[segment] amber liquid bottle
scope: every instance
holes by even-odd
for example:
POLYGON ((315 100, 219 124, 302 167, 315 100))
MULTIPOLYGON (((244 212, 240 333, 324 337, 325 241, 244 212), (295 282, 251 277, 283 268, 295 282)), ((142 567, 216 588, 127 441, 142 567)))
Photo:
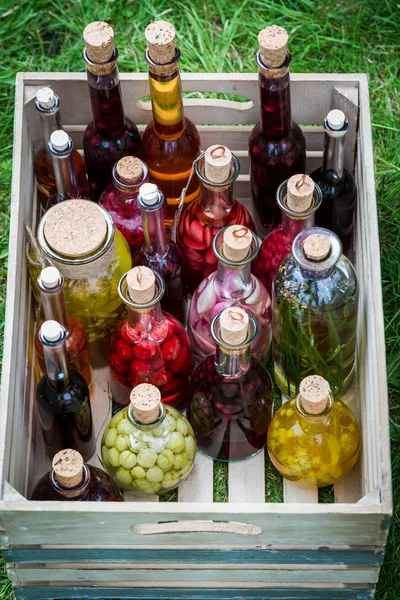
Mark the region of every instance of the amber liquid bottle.
MULTIPOLYGON (((165 218, 167 228, 171 228, 179 202, 182 190, 187 184, 193 162, 200 152, 200 141, 197 129, 193 123, 184 116, 179 65, 180 51, 175 45, 175 31, 172 25, 164 21, 156 21, 148 26, 145 33, 147 41, 146 59, 148 66, 150 91, 152 104, 153 120, 146 128, 143 138, 143 147, 151 181, 157 184, 163 193, 167 203, 167 212, 165 218)), ((185 198, 186 204, 198 196, 200 189, 197 178, 193 177, 185 198)))

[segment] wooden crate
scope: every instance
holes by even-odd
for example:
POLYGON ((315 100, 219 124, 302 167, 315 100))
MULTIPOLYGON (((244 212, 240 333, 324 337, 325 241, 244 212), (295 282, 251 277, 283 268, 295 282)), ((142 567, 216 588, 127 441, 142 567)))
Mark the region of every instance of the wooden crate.
MULTIPOLYGON (((158 502, 157 496, 141 502, 131 496, 123 504, 100 504, 64 502, 43 503, 26 500, 35 482, 50 466, 45 460, 35 411, 32 349, 35 315, 27 272, 25 225, 36 226, 38 214, 33 171, 32 148, 43 137, 33 103, 37 88, 50 84, 61 97, 63 123, 80 149, 85 125, 92 118, 85 74, 25 73, 17 77, 10 247, 0 421, 1 543, 18 599, 117 598, 165 600, 169 598, 234 600, 279 599, 372 599, 382 560, 391 514, 387 389, 377 219, 367 77, 363 75, 296 74, 292 76, 292 102, 294 119, 305 127, 309 172, 321 163, 324 136, 321 124, 329 108, 342 108, 351 120, 346 147, 346 166, 355 170, 358 187, 357 229, 355 246, 356 266, 361 286, 357 378, 346 399, 361 419, 364 445, 360 464, 345 480, 335 485, 335 503, 318 504, 317 488, 286 482, 284 486, 284 503, 265 503, 264 452, 249 460, 229 465, 229 502, 213 503, 213 461, 199 455, 191 477, 179 487, 178 502, 158 502)), ((252 124, 259 120, 257 74, 187 74, 183 76, 184 91, 196 93, 185 101, 186 115, 199 125, 203 148, 213 143, 225 143, 240 157, 241 174, 235 186, 236 198, 249 198, 247 140, 252 124), (238 95, 238 101, 219 99, 215 94, 238 95), (214 92, 214 98, 202 96, 202 92, 214 92)), ((135 122, 145 124, 151 117, 150 105, 140 100, 149 94, 146 73, 121 76, 126 112, 135 122)), ((109 414, 108 368, 96 357, 94 409, 98 438, 109 414)))

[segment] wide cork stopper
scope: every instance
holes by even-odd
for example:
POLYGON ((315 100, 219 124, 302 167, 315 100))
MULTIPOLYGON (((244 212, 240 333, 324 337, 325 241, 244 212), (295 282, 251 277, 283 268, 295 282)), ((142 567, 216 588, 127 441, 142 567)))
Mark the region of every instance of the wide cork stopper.
POLYGON ((77 258, 89 255, 97 251, 105 241, 107 234, 107 222, 102 209, 91 201, 72 199, 59 203, 48 211, 46 221, 44 225, 44 235, 48 244, 55 252, 70 258, 77 258))
POLYGON ((223 235, 223 253, 226 258, 231 261, 238 262, 246 258, 252 243, 252 236, 250 231, 247 227, 236 225, 232 225, 226 229, 223 235))
POLYGON ((175 56, 176 50, 176 46, 175 41, 176 37, 176 33, 173 25, 164 20, 161 20, 150 23, 145 30, 145 35, 150 58, 155 64, 162 65, 172 62, 175 56))
POLYGON ((213 145, 206 150, 204 155, 205 165, 205 176, 208 181, 215 183, 222 183, 229 179, 231 170, 232 153, 226 146, 220 145, 213 145))
POLYGON ((306 211, 311 207, 315 185, 312 179, 308 176, 304 174, 295 174, 287 181, 287 206, 291 211, 300 213, 306 211))
POLYGON ((223 341, 231 346, 238 346, 244 343, 248 334, 249 318, 247 313, 243 309, 236 307, 233 307, 226 309, 221 313, 220 320, 220 334, 223 341))
POLYGON ((329 239, 326 235, 320 234, 311 234, 305 239, 303 246, 303 252, 307 259, 318 262, 323 260, 327 257, 330 252, 331 248, 331 243, 329 239))
POLYGON ((130 401, 132 405, 134 415, 137 421, 144 424, 150 424, 155 422, 159 418, 161 399, 161 394, 158 388, 150 384, 144 383, 136 386, 132 391, 130 397, 130 401))
POLYGON ((300 393, 302 405, 307 412, 311 414, 319 414, 324 411, 329 401, 330 385, 323 377, 314 375, 316 376, 309 376, 303 379, 300 385, 300 393))
POLYGON ((109 61, 113 55, 114 43, 114 32, 111 26, 105 22, 95 21, 86 26, 83 33, 87 56, 92 63, 105 63, 109 61))
POLYGON ((75 450, 69 449, 65 449, 56 454, 53 459, 52 466, 58 481, 60 485, 66 488, 73 488, 78 486, 83 480, 83 468, 84 462, 80 453, 75 450))
POLYGON ((262 30, 258 35, 259 49, 262 61, 265 66, 269 68, 278 68, 284 64, 286 59, 288 39, 288 34, 284 28, 276 25, 272 25, 262 30))
POLYGON ((130 270, 127 275, 128 295, 132 301, 138 304, 146 304, 152 301, 155 295, 155 276, 152 270, 145 266, 137 266, 130 270))
POLYGON ((143 165, 142 161, 138 158, 130 156, 126 156, 119 160, 116 166, 116 171, 118 175, 124 182, 132 184, 140 180, 143 174, 143 165))

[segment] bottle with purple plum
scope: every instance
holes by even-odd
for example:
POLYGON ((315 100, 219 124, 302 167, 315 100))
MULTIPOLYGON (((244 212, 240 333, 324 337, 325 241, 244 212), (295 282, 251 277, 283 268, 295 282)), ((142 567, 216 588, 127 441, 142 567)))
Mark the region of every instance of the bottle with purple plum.
POLYGON ((276 192, 280 184, 294 174, 304 173, 306 157, 305 150, 305 138, 300 128, 292 119, 290 93, 290 70, 291 56, 287 49, 288 35, 285 29, 276 25, 263 29, 258 35, 259 47, 257 62, 259 69, 260 103, 261 120, 252 130, 249 141, 250 173, 252 196, 262 226, 267 232, 278 224, 280 215, 275 200, 276 192))
POLYGON ((83 58, 85 62, 93 117, 93 121, 89 123, 84 134, 83 145, 91 192, 94 199, 98 200, 102 192, 112 180, 112 170, 116 161, 127 155, 141 156, 141 139, 137 128, 124 114, 117 63, 118 53, 117 49, 114 45, 114 31, 106 22, 94 22, 87 25, 84 31, 85 48, 83 52, 83 58))

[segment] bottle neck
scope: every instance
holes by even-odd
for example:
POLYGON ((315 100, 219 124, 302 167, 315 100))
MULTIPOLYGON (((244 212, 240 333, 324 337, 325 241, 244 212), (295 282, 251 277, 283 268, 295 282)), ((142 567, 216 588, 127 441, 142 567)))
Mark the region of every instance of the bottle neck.
POLYGON ((225 349, 217 344, 215 358, 215 367, 220 376, 230 378, 234 378, 236 379, 242 377, 250 368, 251 355, 249 347, 234 351, 225 349))
POLYGON ((58 197, 63 200, 73 198, 78 189, 78 185, 77 176, 73 159, 72 149, 68 155, 58 155, 52 154, 52 159, 58 197))
POLYGON ((162 201, 157 208, 147 209, 141 208, 141 213, 144 236, 144 250, 146 254, 153 255, 159 254, 164 255, 167 253, 169 245, 168 244, 164 220, 164 205, 162 201))
POLYGON ((68 336, 70 327, 68 314, 64 294, 63 285, 60 285, 50 290, 45 288, 39 284, 39 287, 45 320, 54 320, 61 324, 66 330, 68 336))
POLYGON ((251 285, 251 262, 249 262, 245 265, 238 267, 232 267, 225 264, 219 259, 218 264, 216 280, 222 287, 226 281, 230 279, 231 285, 234 277, 234 289, 228 290, 226 291, 230 293, 236 292, 240 289, 246 288, 251 285))
POLYGON ((344 157, 345 135, 341 135, 340 137, 333 136, 326 132, 325 134, 323 160, 323 171, 331 183, 337 183, 342 180, 344 171, 344 157))
POLYGON ((304 230, 309 229, 314 226, 315 218, 315 214, 314 212, 308 216, 303 218, 294 218, 283 212, 282 215, 282 231, 290 233, 294 237, 298 233, 304 230))
POLYGON ((99 73, 97 66, 87 63, 87 79, 89 86, 90 97, 94 123, 96 132, 105 137, 116 137, 121 135, 125 130, 124 114, 117 62, 114 60, 107 69, 99 69, 102 71, 108 71, 99 73))
POLYGON ((179 51, 175 62, 164 69, 158 65, 153 65, 146 52, 146 59, 148 63, 150 91, 154 124, 154 128, 157 134, 163 139, 168 140, 172 140, 181 136, 184 130, 184 116, 182 94, 179 66, 179 51))
POLYGON ((153 307, 142 310, 134 308, 127 306, 127 312, 128 324, 132 327, 136 327, 139 323, 143 325, 146 331, 150 334, 154 325, 154 321, 160 324, 164 319, 164 314, 162 311, 160 302, 157 302, 153 307))
POLYGON ((62 129, 60 109, 59 104, 48 112, 39 111, 40 118, 41 122, 41 127, 43 132, 43 136, 46 154, 50 162, 52 159, 48 146, 48 144, 51 134, 55 131, 62 129))
POLYGON ((84 463, 83 470, 82 479, 80 483, 72 488, 69 488, 62 485, 58 480, 54 470, 51 471, 50 476, 50 483, 54 490, 60 495, 67 498, 75 500, 84 500, 87 496, 89 492, 90 475, 90 471, 88 466, 84 463))
POLYGON ((233 185, 229 185, 225 188, 212 188, 210 183, 210 187, 202 183, 201 186, 200 207, 202 211, 208 219, 215 220, 224 219, 226 216, 234 206, 233 191, 233 185))
POLYGON ((281 140, 291 136, 293 127, 292 122, 290 88, 290 76, 289 67, 284 67, 281 75, 277 74, 277 70, 271 71, 271 76, 268 75, 268 70, 260 69, 259 74, 260 98, 260 129, 269 140, 281 140))
POLYGON ((68 366, 68 356, 65 343, 65 341, 57 346, 51 346, 43 343, 44 356, 47 378, 55 388, 59 391, 63 390, 69 385, 70 377, 68 366))

